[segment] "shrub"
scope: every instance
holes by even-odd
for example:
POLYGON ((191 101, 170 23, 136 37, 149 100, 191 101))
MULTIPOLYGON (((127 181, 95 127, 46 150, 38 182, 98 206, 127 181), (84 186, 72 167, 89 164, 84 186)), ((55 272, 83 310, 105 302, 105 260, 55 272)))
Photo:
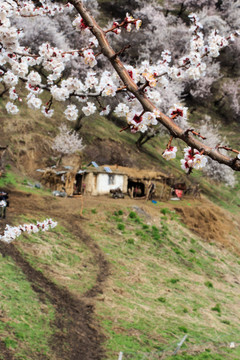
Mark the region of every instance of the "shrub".
POLYGON ((215 311, 219 313, 217 314, 221 314, 221 311, 220 304, 216 304, 213 308, 210 309, 213 311, 215 311))
POLYGON ((164 208, 159 211, 164 215, 171 213, 171 212, 168 208, 164 208))
POLYGON ((131 219, 135 219, 137 216, 138 215, 134 212, 132 210, 129 214, 129 216, 131 219))
POLYGON ((206 286, 209 288, 213 288, 213 284, 209 281, 207 281, 204 283, 205 285, 206 286))
POLYGON ((117 226, 118 230, 124 231, 125 229, 125 225, 123 223, 119 223, 117 226))
POLYGON ((179 326, 178 329, 183 332, 186 333, 188 332, 187 328, 184 326, 179 326))
POLYGON ((170 283, 175 284, 179 282, 180 280, 176 278, 172 278, 171 280, 170 278, 170 283))
POLYGON ((157 301, 162 302, 160 303, 165 303, 166 301, 167 300, 163 297, 159 297, 158 299, 157 297, 157 301))
POLYGON ((126 242, 128 244, 134 245, 135 242, 133 238, 129 238, 126 242))

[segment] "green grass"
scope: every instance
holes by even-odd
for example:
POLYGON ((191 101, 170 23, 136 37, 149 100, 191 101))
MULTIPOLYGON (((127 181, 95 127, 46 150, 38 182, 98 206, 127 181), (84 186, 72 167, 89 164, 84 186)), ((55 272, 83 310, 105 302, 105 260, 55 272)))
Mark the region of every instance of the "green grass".
POLYGON ((17 181, 16 176, 13 172, 9 171, 8 171, 3 175, 5 176, 0 177, 0 187, 7 187, 5 186, 11 185, 15 186, 17 185, 17 181))
MULTIPOLYGON (((92 261, 89 249, 64 227, 59 224, 56 227, 50 231, 27 235, 26 234, 22 235, 16 243, 22 254, 33 267, 41 271, 54 282, 59 285, 63 285, 67 284, 72 291, 76 293, 81 294, 88 290, 92 287, 96 280, 97 265, 92 261)), ((28 223, 35 222, 27 217, 22 217, 22 222, 28 223)))
MULTIPOLYGON (((237 274, 240 269, 238 257, 226 251, 222 252, 215 244, 211 245, 203 242, 182 226, 177 219, 173 219, 169 211, 159 212, 158 223, 155 216, 155 225, 146 223, 144 216, 139 216, 135 211, 128 211, 123 206, 122 215, 105 213, 107 221, 107 232, 101 232, 101 226, 105 223, 103 210, 99 209, 102 220, 94 235, 89 227, 90 233, 94 237, 105 253, 112 266, 111 287, 105 290, 104 301, 97 302, 97 312, 108 339, 106 345, 108 353, 107 359, 115 358, 121 350, 125 355, 126 359, 142 359, 144 353, 152 353, 163 350, 175 349, 184 334, 188 333, 188 340, 182 350, 187 353, 178 355, 179 359, 190 359, 192 355, 188 353, 194 345, 200 346, 206 343, 218 344, 238 340, 238 325, 240 318, 240 313, 236 316, 236 312, 233 308, 238 300, 239 291, 236 283, 224 280, 223 274, 237 274), (124 224, 125 228, 120 237, 116 228, 116 218, 121 218, 121 222, 117 224, 124 224), (163 220, 162 215, 168 218, 163 220)), ((226 359, 227 347, 218 352, 217 347, 210 351, 213 359, 226 359)), ((210 358, 208 352, 203 349, 194 357, 198 360, 210 358)), ((240 350, 234 349, 234 353, 239 355, 240 350)), ((172 359, 170 355, 166 359, 172 359)))
POLYGON ((9 257, 0 257, 0 274, 1 278, 0 289, 0 295, 1 303, 0 307, 1 315, 0 329, 1 333, 1 340, 5 342, 6 347, 14 351, 14 359, 19 360, 28 359, 32 359, 36 356, 48 357, 50 352, 49 346, 49 342, 54 331, 53 323, 54 317, 54 307, 47 302, 41 303, 37 295, 32 288, 25 276, 9 257))

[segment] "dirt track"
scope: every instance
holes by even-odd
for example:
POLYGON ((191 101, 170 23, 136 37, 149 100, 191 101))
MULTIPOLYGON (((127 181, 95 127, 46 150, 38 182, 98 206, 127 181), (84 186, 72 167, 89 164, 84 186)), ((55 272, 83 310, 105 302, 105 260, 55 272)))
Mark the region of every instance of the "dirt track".
MULTIPOLYGON (((104 358, 104 351, 102 347, 104 337, 94 316, 94 297, 98 294, 103 292, 103 285, 109 273, 109 266, 101 250, 93 240, 82 231, 79 222, 79 218, 67 212, 63 202, 49 198, 40 198, 35 196, 15 191, 10 194, 11 203, 8 215, 8 223, 11 223, 11 218, 15 217, 21 214, 32 214, 36 213, 38 216, 43 213, 46 217, 46 205, 47 207, 47 215, 52 216, 55 220, 59 221, 75 235, 75 237, 86 244, 92 253, 98 266, 98 270, 97 279, 95 285, 80 298, 73 296, 67 289, 59 287, 46 277, 40 272, 34 269, 23 257, 15 245, 0 243, 0 250, 3 256, 10 256, 21 269, 31 284, 33 289, 43 304, 47 299, 54 305, 56 313, 54 326, 58 329, 52 339, 51 346, 55 359, 62 360, 99 360, 104 358)), ((0 349, 2 354, 6 360, 15 360, 12 352, 7 349, 2 341, 0 343, 0 349)), ((41 356, 35 358, 43 360, 41 356)), ((44 360, 47 360, 45 355, 44 360)), ((5 225, 1 223, 2 227, 5 225)))

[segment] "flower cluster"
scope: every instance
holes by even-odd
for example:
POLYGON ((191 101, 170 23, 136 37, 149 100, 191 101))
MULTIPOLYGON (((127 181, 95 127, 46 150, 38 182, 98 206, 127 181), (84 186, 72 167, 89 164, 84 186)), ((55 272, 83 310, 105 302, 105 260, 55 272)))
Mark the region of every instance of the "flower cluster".
POLYGON ((83 51, 83 55, 85 64, 91 67, 91 68, 95 66, 97 63, 94 53, 92 49, 88 49, 83 51))
POLYGON ((40 231, 46 231, 50 229, 52 229, 57 226, 57 222, 56 222, 51 219, 47 219, 42 222, 37 222, 37 224, 26 224, 13 227, 8 225, 7 224, 3 235, 0 235, 0 240, 7 243, 11 243, 13 241, 18 237, 24 232, 27 232, 28 234, 35 233, 40 231))
POLYGON ((184 159, 181 159, 181 168, 187 172, 192 169, 196 169, 198 170, 206 166, 207 162, 207 157, 199 153, 200 152, 195 149, 190 148, 192 147, 188 147, 184 149, 184 159))
POLYGON ((139 114, 137 114, 132 111, 128 112, 126 117, 127 119, 127 121, 130 127, 132 132, 134 133, 138 131, 145 133, 149 127, 153 125, 157 125, 158 122, 154 113, 150 112, 146 112, 139 114))
POLYGON ((79 138, 77 133, 75 131, 69 130, 65 124, 64 124, 60 126, 59 130, 60 130, 59 134, 55 137, 52 147, 52 149, 57 151, 62 154, 72 154, 78 151, 81 151, 84 147, 82 143, 82 138, 79 138))
POLYGON ((169 146, 163 153, 162 155, 164 159, 169 160, 176 158, 177 148, 178 147, 169 146))
POLYGON ((142 24, 142 21, 139 19, 135 19, 128 13, 127 13, 124 22, 125 20, 125 24, 124 26, 129 33, 132 29, 132 24, 134 24, 137 31, 138 30, 139 30, 142 24))
MULTIPOLYGON (((29 108, 34 109, 40 109, 43 115, 50 118, 54 112, 52 105, 56 101, 70 102, 73 98, 80 102, 79 106, 86 117, 92 114, 97 110, 96 102, 89 101, 89 98, 96 98, 101 109, 100 115, 108 115, 112 109, 107 101, 111 102, 112 97, 120 93, 121 100, 114 110, 117 115, 125 117, 132 132, 140 131, 144 133, 151 127, 158 124, 157 119, 159 115, 157 108, 162 107, 165 100, 164 90, 173 84, 177 84, 176 80, 197 80, 204 76, 207 66, 205 60, 215 58, 221 49, 229 44, 239 32, 230 35, 226 38, 222 36, 214 29, 208 37, 204 36, 202 27, 196 14, 189 14, 192 36, 187 54, 173 63, 176 56, 172 57, 170 50, 164 50, 159 60, 154 63, 146 60, 135 67, 127 65, 121 70, 131 77, 123 81, 117 74, 100 69, 98 75, 92 68, 97 65, 96 54, 91 48, 98 46, 96 38, 88 38, 85 48, 63 50, 56 47, 47 42, 43 43, 33 55, 31 49, 21 45, 21 39, 24 35, 23 31, 12 25, 11 18, 22 16, 51 16, 73 9, 72 5, 58 5, 47 0, 42 0, 38 3, 31 1, 3 0, 0 5, 0 65, 0 80, 4 88, 4 93, 8 93, 11 101, 6 103, 6 110, 9 114, 13 115, 18 113, 17 103, 22 100, 16 92, 15 87, 19 84, 19 79, 24 82, 27 90, 26 101, 29 108), (82 74, 80 78, 71 76, 64 78, 66 67, 77 61, 81 61, 91 69, 82 74), (144 95, 154 106, 142 109, 142 105, 128 86, 133 81, 140 95, 144 95), (52 97, 44 107, 39 96, 45 88, 52 97), (99 100, 100 96, 104 97, 104 105, 99 100)), ((187 127, 187 108, 177 104, 176 97, 168 98, 168 105, 163 111, 175 122, 182 127, 187 127)), ((138 31, 142 22, 127 13, 122 22, 114 22, 112 28, 104 32, 105 35, 110 31, 118 34, 124 28, 129 32, 134 26, 138 31)), ((201 168, 206 161, 204 157, 195 150, 186 151, 182 166, 185 170, 191 168, 201 168)), ((76 30, 89 35, 90 31, 82 16, 77 16, 72 23, 76 30)), ((75 121, 78 117, 78 107, 69 103, 63 113, 69 121, 75 121)), ((176 156, 176 148, 169 146, 163 154, 163 158, 170 159, 176 156)), ((125 48, 113 55, 112 59, 123 52, 125 48)), ((181 93, 181 84, 174 94, 181 93)))
POLYGON ((69 121, 75 121, 77 119, 78 115, 78 111, 76 105, 68 105, 66 111, 65 109, 64 113, 66 117, 69 121))
POLYGON ((168 116, 172 119, 174 119, 174 123, 175 122, 183 128, 187 126, 187 118, 188 120, 187 112, 188 108, 183 106, 180 104, 174 104, 174 106, 168 110, 168 116))
MULTIPOLYGON (((32 55, 30 49, 21 46, 19 42, 24 33, 11 25, 10 18, 14 16, 23 16, 52 15, 61 13, 66 9, 73 8, 69 4, 66 6, 51 4, 44 0, 39 8, 29 1, 24 1, 19 4, 14 1, 3 2, 0 6, 1 19, 0 28, 0 41, 3 45, 0 51, 0 63, 7 66, 0 79, 9 90, 10 99, 14 101, 7 104, 6 109, 11 115, 18 112, 17 104, 12 103, 21 99, 12 90, 18 83, 19 78, 24 78, 27 90, 35 96, 27 95, 27 105, 32 109, 40 109, 45 116, 49 117, 53 116, 53 110, 48 107, 41 107, 41 101, 38 97, 44 88, 48 88, 54 100, 65 101, 74 96, 81 102, 86 102, 91 92, 107 97, 114 97, 118 89, 123 85, 118 76, 107 71, 103 71, 99 79, 94 72, 88 71, 84 79, 70 77, 66 79, 59 81, 67 64, 81 55, 85 64, 92 68, 98 63, 91 47, 98 45, 91 37, 88 47, 79 51, 74 50, 64 51, 52 46, 47 42, 40 45, 38 54, 32 55), (47 85, 43 85, 41 75, 37 72, 29 69, 36 65, 42 67, 47 73, 47 85)), ((188 55, 180 59, 178 65, 171 65, 172 57, 169 50, 164 50, 161 55, 161 59, 154 65, 145 60, 137 69, 127 64, 126 68, 133 81, 144 86, 144 91, 156 107, 160 106, 162 101, 159 90, 167 87, 170 79, 192 78, 197 79, 204 74, 207 65, 202 61, 205 56, 215 57, 221 48, 228 44, 228 40, 222 37, 214 30, 206 42, 203 37, 202 28, 196 15, 192 13, 189 17, 193 24, 191 29, 193 36, 190 45, 190 51, 188 55)), ((128 110, 123 113, 133 131, 145 132, 149 126, 157 124, 155 115, 146 113, 139 117, 141 110, 136 99, 132 99, 131 104, 127 105, 128 110)), ((123 26, 130 32, 134 25, 138 31, 141 25, 141 20, 135 18, 127 13, 122 23, 114 22, 112 31, 119 33, 123 26)), ((73 121, 77 118, 78 111, 75 105, 68 105, 64 113, 68 120, 73 121)), ((89 29, 84 21, 79 15, 72 23, 75 28, 80 31, 89 29)), ((81 109, 87 117, 97 110, 94 103, 89 102, 81 109)), ((182 107, 183 115, 179 115, 174 119, 182 126, 186 120, 186 108, 182 107)), ((173 116, 179 108, 178 104, 169 110, 169 116, 173 116)), ((123 112, 119 111, 122 105, 114 110, 122 116, 123 112)), ((104 105, 108 112, 111 110, 108 105, 104 105)))

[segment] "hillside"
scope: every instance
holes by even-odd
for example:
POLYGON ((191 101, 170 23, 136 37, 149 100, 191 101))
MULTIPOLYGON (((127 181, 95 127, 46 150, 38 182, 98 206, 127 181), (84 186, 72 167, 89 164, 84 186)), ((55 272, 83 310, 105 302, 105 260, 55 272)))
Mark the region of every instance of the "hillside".
MULTIPOLYGON (((99 116, 85 117, 80 133, 86 146, 81 156, 63 159, 65 164, 86 164, 93 160, 101 164, 113 164, 161 170, 173 174, 176 180, 183 180, 189 183, 200 183, 202 194, 201 200, 186 198, 180 202, 156 203, 126 199, 117 201, 110 198, 84 198, 84 218, 80 218, 80 205, 76 199, 59 199, 52 197, 48 191, 32 189, 25 184, 36 181, 36 169, 55 164, 58 156, 51 151, 52 140, 57 133, 59 123, 63 121, 60 105, 51 121, 28 109, 21 109, 20 114, 13 118, 5 114, 3 98, 1 121, 2 128, 1 143, 10 145, 6 159, 7 177, 0 180, 1 188, 9 189, 11 206, 8 210, 7 224, 16 225, 50 217, 60 223, 54 231, 32 236, 23 235, 10 245, 0 243, 2 276, 1 301, 1 352, 4 360, 38 360, 115 359, 122 350, 125 359, 142 359, 145 355, 153 359, 221 359, 234 359, 239 357, 239 347, 230 350, 229 342, 239 343, 239 310, 237 306, 239 294, 239 183, 233 188, 215 182, 196 171, 188 177, 180 170, 179 158, 171 162, 165 162, 161 155, 168 138, 155 138, 144 145, 140 152, 135 145, 137 135, 118 131, 123 127, 99 116), (188 338, 177 356, 171 357, 179 341, 187 334, 188 338)), ((238 140, 234 126, 222 130, 237 144, 238 140)), ((2 232, 6 222, 1 221, 2 232)))
POLYGON ((78 199, 59 199, 38 190, 20 190, 9 188, 11 203, 8 213, 8 223, 15 224, 29 223, 49 217, 60 222, 54 230, 33 235, 23 235, 11 244, 0 243, 1 257, 1 353, 4 359, 16 360, 25 359, 92 359, 117 359, 120 350, 126 359, 142 359, 145 352, 150 359, 169 359, 182 337, 188 333, 188 338, 176 359, 227 359, 236 358, 240 355, 239 348, 229 349, 230 342, 239 343, 239 309, 237 305, 239 296, 239 216, 231 216, 205 199, 200 200, 186 199, 182 202, 160 203, 156 204, 140 200, 116 200, 106 197, 84 197, 84 218, 79 217, 80 204, 78 199))
MULTIPOLYGON (((223 360, 240 359, 239 310, 240 282, 240 173, 235 173, 235 186, 229 186, 228 175, 233 179, 232 172, 216 166, 214 178, 201 171, 194 170, 188 175, 181 169, 180 162, 185 144, 175 138, 171 144, 179 148, 176 159, 166 162, 162 156, 170 137, 162 130, 142 146, 135 146, 140 134, 130 133, 124 118, 117 118, 114 112, 105 117, 99 115, 101 103, 105 104, 105 98, 94 100, 98 110, 92 115, 83 117, 82 104, 73 100, 79 111, 81 123, 77 131, 85 147, 81 152, 62 157, 62 165, 70 165, 76 169, 85 168, 93 161, 100 165, 115 165, 138 169, 153 170, 171 175, 175 183, 186 183, 188 187, 199 186, 201 195, 197 198, 186 194, 180 201, 170 200, 162 203, 157 197, 155 202, 135 198, 113 199, 110 194, 105 196, 83 196, 83 215, 80 198, 61 198, 53 196, 49 189, 39 186, 40 173, 35 170, 55 166, 61 155, 52 149, 52 145, 62 123, 73 129, 78 123, 67 121, 64 112, 71 98, 64 103, 53 100, 54 116, 46 119, 40 111, 31 110, 26 104, 27 92, 23 81, 15 88, 24 101, 15 101, 19 106, 19 112, 14 116, 5 111, 8 100, 4 82, 0 82, 0 147, 8 146, 3 161, 5 172, 0 175, 0 190, 8 191, 10 203, 6 219, 0 218, 0 236, 4 233, 5 225, 34 224, 49 217, 59 223, 54 229, 32 233, 24 232, 10 244, 0 241, 0 360, 223 360)), ((187 80, 182 87, 176 80, 169 81, 165 98, 162 92, 154 101, 161 100, 159 108, 166 113, 170 106, 181 101, 184 106, 188 106, 189 126, 216 143, 209 146, 227 145, 240 150, 239 93, 239 42, 211 63, 207 63, 206 80, 187 80)), ((155 62, 166 47, 172 51, 172 59, 177 61, 185 52, 184 46, 189 40, 189 18, 190 8, 177 0, 149 2, 142 0, 84 0, 104 27, 110 21, 109 17, 124 18, 127 10, 143 17, 142 31, 123 35, 122 40, 112 40, 115 49, 120 49, 130 42, 136 44, 119 54, 124 63, 133 65, 150 56, 150 62, 155 62)), ((74 48, 80 48, 83 43, 79 32, 75 37, 70 20, 60 16, 50 24, 47 17, 34 28, 29 27, 27 17, 19 24, 27 29, 26 37, 37 46, 42 39, 50 41, 52 36, 57 34, 57 41, 67 46, 70 38, 74 48)), ((186 1, 194 10, 199 11, 207 34, 215 23, 228 31, 239 22, 238 9, 231 16, 231 1, 216 1, 216 4, 203 0, 198 2, 186 1)), ((48 91, 38 95, 44 105, 53 101, 48 91)), ((73 70, 74 77, 87 75, 79 64, 73 70)), ((100 70, 109 69, 100 53, 100 70)), ((110 103, 115 107, 115 98, 110 98, 110 103)), ((46 83, 46 70, 41 83, 46 83)), ((56 80, 56 85, 61 86, 61 80, 56 80)), ((121 93, 116 94, 121 102, 121 93)))

